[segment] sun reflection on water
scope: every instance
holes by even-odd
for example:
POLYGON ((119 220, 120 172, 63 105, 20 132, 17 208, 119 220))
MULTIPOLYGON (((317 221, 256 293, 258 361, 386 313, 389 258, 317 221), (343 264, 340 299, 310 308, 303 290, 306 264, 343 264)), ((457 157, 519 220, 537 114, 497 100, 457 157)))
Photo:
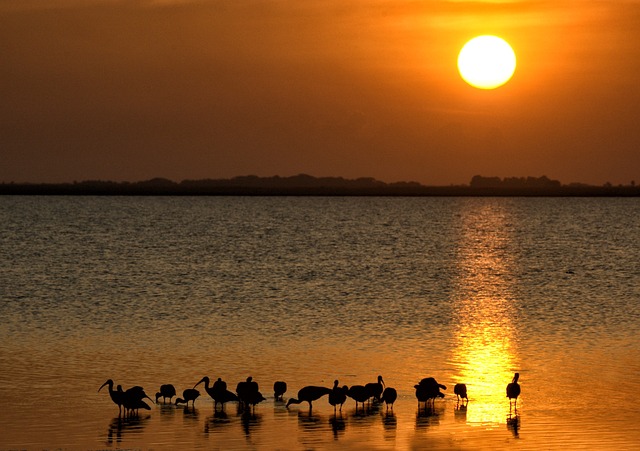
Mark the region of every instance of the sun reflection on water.
POLYGON ((455 382, 466 383, 470 402, 463 417, 467 422, 487 425, 505 422, 510 407, 504 389, 518 367, 515 340, 516 333, 512 320, 514 313, 510 289, 509 256, 505 251, 505 244, 509 239, 510 219, 505 209, 496 210, 495 205, 488 205, 482 209, 470 212, 462 218, 462 228, 458 251, 459 277, 455 303, 456 321, 453 352, 451 363, 457 370, 455 382))

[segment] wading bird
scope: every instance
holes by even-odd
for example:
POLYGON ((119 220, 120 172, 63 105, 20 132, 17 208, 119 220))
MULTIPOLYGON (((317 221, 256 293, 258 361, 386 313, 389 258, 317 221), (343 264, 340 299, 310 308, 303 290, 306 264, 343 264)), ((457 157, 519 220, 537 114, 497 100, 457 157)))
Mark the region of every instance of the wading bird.
POLYGON ((274 384, 273 388, 274 392, 274 397, 276 401, 282 401, 284 393, 286 393, 287 389, 287 385, 286 382, 282 381, 276 381, 274 384))
POLYGON ((393 405, 397 398, 397 392, 394 388, 388 387, 386 387, 383 392, 382 395, 381 400, 386 403, 386 408, 388 409, 390 404, 392 411, 393 409, 393 405))
POLYGON ((255 405, 265 399, 259 391, 259 387, 257 383, 253 381, 251 376, 248 376, 245 382, 238 382, 236 389, 237 396, 239 400, 243 406, 248 408, 252 405, 255 409, 255 405))
POLYGON ((454 392, 457 396, 457 401, 460 402, 460 399, 464 399, 468 402, 467 388, 465 384, 463 383, 457 383, 454 387, 454 392))
POLYGON ((338 405, 340 405, 340 412, 342 409, 342 405, 346 402, 347 394, 349 387, 345 385, 343 387, 339 387, 339 381, 335 379, 334 385, 329 396, 329 401, 330 405, 334 406, 334 414, 338 405))
POLYGON ((186 404, 187 409, 191 400, 192 404, 192 407, 195 408, 195 400, 200 396, 200 392, 197 390, 192 388, 190 389, 184 389, 182 398, 177 398, 175 402, 176 406, 182 403, 186 404))
POLYGON ((171 384, 164 384, 160 386, 160 391, 156 393, 155 400, 156 405, 158 402, 158 400, 161 396, 163 399, 163 403, 166 403, 166 398, 169 398, 169 402, 171 403, 171 398, 176 395, 176 391, 175 387, 171 384))
POLYGON ((382 376, 378 375, 376 383, 368 383, 364 386, 369 394, 369 397, 374 399, 374 401, 379 402, 384 388, 384 382, 382 376))
POLYGON ((331 394, 332 390, 326 387, 316 386, 306 386, 298 391, 297 398, 290 398, 285 406, 288 407, 292 404, 299 404, 305 401, 309 403, 309 410, 312 411, 312 402, 316 400, 325 395, 331 394))
POLYGON ((512 380, 512 382, 507 385, 506 390, 506 395, 509 399, 510 403, 510 411, 512 405, 511 401, 513 398, 514 402, 513 404, 515 409, 517 409, 517 399, 521 392, 520 386, 518 383, 519 375, 520 374, 516 372, 512 380))
POLYGON ((227 389, 227 384, 220 377, 210 388, 210 379, 205 375, 199 382, 194 385, 194 389, 198 384, 204 383, 206 392, 214 401, 214 410, 218 409, 217 408, 217 404, 220 403, 223 409, 226 402, 233 401, 238 401, 238 396, 228 390, 227 389))
POLYGON ((99 388, 98 393, 103 387, 108 386, 109 394, 111 399, 119 408, 119 417, 122 413, 122 407, 124 400, 124 393, 119 385, 120 390, 118 391, 113 389, 114 383, 112 379, 109 379, 99 388))
POLYGON ((356 413, 358 408, 358 403, 363 403, 363 411, 364 409, 364 403, 369 399, 370 395, 368 390, 364 386, 360 385, 352 385, 348 390, 347 395, 356 401, 356 413))
MULTIPOLYGON (((138 415, 139 409, 151 410, 150 406, 143 401, 144 398, 149 399, 153 404, 153 400, 146 394, 141 386, 134 386, 125 391, 123 395, 123 405, 125 408, 125 412, 127 412, 129 416, 133 416, 138 415)), ((121 391, 121 386, 118 386, 119 391, 121 391)))
POLYGON ((425 410, 429 407, 433 408, 434 406, 435 398, 439 397, 444 398, 444 394, 440 392, 440 389, 446 389, 446 386, 439 384, 432 376, 427 378, 423 378, 417 385, 413 386, 416 390, 415 394, 418 401, 419 406, 421 402, 425 402, 425 410))

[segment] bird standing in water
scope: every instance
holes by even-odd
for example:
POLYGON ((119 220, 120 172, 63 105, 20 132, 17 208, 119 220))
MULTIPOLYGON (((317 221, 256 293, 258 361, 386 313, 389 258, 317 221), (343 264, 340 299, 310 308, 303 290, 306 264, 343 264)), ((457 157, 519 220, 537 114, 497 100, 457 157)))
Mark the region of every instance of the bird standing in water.
POLYGON ((376 383, 368 383, 364 386, 368 392, 370 397, 374 398, 374 401, 379 402, 384 388, 384 382, 382 376, 378 375, 376 383))
POLYGON ((156 393, 155 400, 156 404, 157 404, 160 397, 164 398, 163 399, 163 403, 166 403, 166 398, 169 398, 169 402, 171 403, 171 398, 176 395, 176 391, 175 387, 171 384, 164 384, 160 386, 160 391, 156 393))
POLYGON ((217 410, 217 405, 219 402, 222 406, 223 411, 224 409, 224 403, 231 401, 238 401, 238 397, 233 393, 227 390, 227 384, 220 377, 214 382, 213 386, 209 386, 210 382, 209 378, 206 376, 193 386, 195 387, 203 382, 205 386, 205 390, 214 401, 214 410, 217 410))
POLYGON ((460 402, 460 399, 464 399, 468 402, 467 388, 465 384, 463 383, 457 383, 454 387, 454 394, 456 394, 458 403, 460 402))
POLYGON ((510 403, 510 411, 512 405, 511 401, 513 398, 514 402, 513 404, 515 409, 517 409, 517 399, 521 392, 520 386, 518 383, 519 373, 515 373, 511 383, 508 384, 506 388, 506 395, 509 399, 510 403))
POLYGON ((285 406, 288 407, 292 404, 299 404, 305 401, 309 403, 309 410, 312 411, 312 402, 327 394, 331 394, 332 390, 326 387, 316 386, 306 386, 298 391, 297 398, 290 398, 285 406))
POLYGON ((274 384, 273 388, 274 392, 274 397, 276 401, 282 401, 284 393, 286 393, 287 389, 287 385, 286 382, 282 381, 276 381, 274 384))
POLYGON ((183 392, 183 397, 181 398, 177 398, 175 402, 176 406, 181 403, 187 404, 186 405, 187 409, 189 405, 189 401, 193 402, 192 403, 192 407, 195 408, 195 400, 200 396, 200 392, 198 390, 194 389, 185 389, 183 392))
POLYGON ((382 395, 381 400, 386 403, 386 408, 388 409, 390 404, 392 411, 393 409, 393 405, 397 398, 397 390, 391 387, 386 387, 383 392, 382 395))
POLYGON ((337 405, 340 405, 340 412, 342 409, 342 405, 346 402, 347 394, 348 390, 349 390, 348 386, 344 385, 343 387, 339 387, 339 381, 335 379, 334 385, 329 396, 329 401, 330 405, 334 406, 334 414, 336 411, 337 405))
POLYGON ((115 404, 119 406, 119 417, 122 413, 122 407, 124 400, 124 394, 121 389, 121 387, 119 391, 113 389, 114 383, 112 379, 109 379, 99 388, 98 393, 103 387, 108 386, 109 393, 110 397, 115 404))
POLYGON ((361 385, 352 385, 348 390, 347 395, 356 401, 356 413, 358 409, 358 403, 363 403, 363 412, 365 408, 364 404, 368 400, 370 396, 370 392, 367 390, 365 386, 361 385))

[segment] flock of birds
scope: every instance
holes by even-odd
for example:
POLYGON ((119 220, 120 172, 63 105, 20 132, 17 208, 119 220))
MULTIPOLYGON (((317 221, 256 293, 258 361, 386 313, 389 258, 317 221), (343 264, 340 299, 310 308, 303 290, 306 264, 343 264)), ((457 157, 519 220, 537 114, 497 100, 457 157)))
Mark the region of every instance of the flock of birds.
MULTIPOLYGON (((356 401, 356 413, 360 404, 364 410, 364 403, 370 402, 385 403, 387 409, 392 408, 397 398, 397 391, 391 387, 386 387, 382 376, 378 376, 377 381, 363 385, 340 386, 339 381, 335 379, 333 388, 318 386, 305 386, 298 391, 297 397, 288 399, 286 406, 307 402, 311 411, 313 407, 312 403, 328 394, 328 403, 334 407, 334 411, 341 410, 348 397, 356 401)), ((175 404, 195 407, 195 401, 201 394, 195 387, 204 383, 204 389, 214 402, 214 410, 220 403, 222 410, 227 402, 238 402, 243 409, 255 410, 255 406, 266 399, 259 390, 258 384, 250 377, 237 384, 235 393, 229 390, 226 383, 220 377, 210 386, 210 380, 206 375, 191 388, 184 390, 181 398, 177 396, 176 388, 171 384, 163 384, 155 396, 155 404, 162 398, 164 404, 176 397, 175 404)), ((140 409, 150 410, 151 408, 144 400, 149 399, 153 404, 154 400, 149 397, 141 386, 135 386, 124 391, 120 384, 114 389, 114 381, 109 378, 98 390, 98 392, 107 385, 112 401, 119 407, 119 415, 130 416, 137 416, 140 409)), ((435 399, 445 397, 441 390, 446 390, 446 386, 437 382, 434 377, 426 377, 414 386, 419 410, 422 403, 425 410, 434 407, 435 399)), ((506 394, 510 404, 510 409, 517 406, 517 399, 520 394, 519 373, 515 373, 511 383, 506 386, 506 394)), ((277 381, 273 386, 275 401, 282 401, 287 389, 287 382, 277 381)), ((459 383, 454 386, 454 393, 457 397, 457 402, 468 402, 467 388, 465 384, 459 383)))

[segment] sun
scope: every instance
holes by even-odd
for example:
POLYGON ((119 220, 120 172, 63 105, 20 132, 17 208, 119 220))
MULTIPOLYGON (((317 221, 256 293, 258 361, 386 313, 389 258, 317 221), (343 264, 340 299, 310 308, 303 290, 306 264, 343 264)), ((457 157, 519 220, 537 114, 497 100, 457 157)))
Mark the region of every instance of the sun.
POLYGON ((510 45, 504 39, 491 35, 482 35, 472 39, 465 44, 458 55, 458 69, 462 78, 472 86, 481 89, 495 89, 510 80, 516 68, 516 56, 510 45))

